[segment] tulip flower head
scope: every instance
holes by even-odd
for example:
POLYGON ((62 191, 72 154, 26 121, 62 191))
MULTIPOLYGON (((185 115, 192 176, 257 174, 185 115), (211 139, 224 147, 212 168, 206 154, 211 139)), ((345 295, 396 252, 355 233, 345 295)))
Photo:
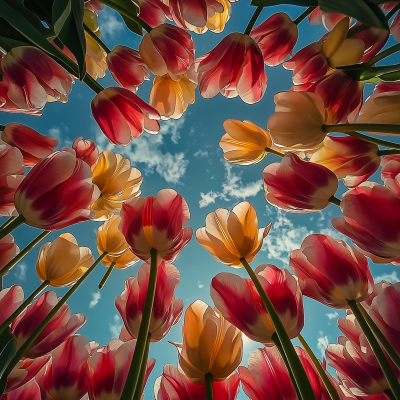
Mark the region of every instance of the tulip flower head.
POLYGON ((229 323, 221 314, 217 309, 213 309, 200 300, 197 300, 186 309, 182 330, 183 338, 183 343, 182 348, 178 347, 179 355, 179 367, 194 384, 205 384, 205 374, 211 373, 213 377, 213 381, 223 381, 234 371, 241 361, 242 357, 243 347, 241 333, 237 328, 229 323))
POLYGON ((10 392, 6 393, 2 396, 2 400, 42 400, 41 393, 39 386, 34 379, 24 385, 10 392))
POLYGON ((14 147, 0 139, 0 177, 11 175, 24 175, 25 169, 23 163, 23 156, 20 150, 16 147, 14 147))
POLYGON ((223 11, 221 12, 216 11, 212 16, 207 16, 207 22, 205 27, 197 28, 190 28, 191 31, 192 29, 195 33, 202 34, 209 30, 215 33, 221 33, 224 29, 232 14, 232 9, 231 4, 229 0, 217 0, 223 7, 223 11))
POLYGON ((0 324, 7 320, 18 308, 22 304, 24 297, 24 293, 22 287, 16 285, 4 289, 0 291, 0 324))
POLYGON ((164 4, 163 0, 138 0, 139 10, 138 17, 145 21, 149 26, 153 28, 164 23, 166 18, 171 19, 170 11, 168 5, 168 3, 164 4))
POLYGON ((72 149, 74 149, 76 153, 76 156, 84 161, 91 167, 95 164, 97 160, 99 155, 98 148, 92 140, 88 139, 83 140, 83 137, 77 137, 72 144, 72 149))
POLYGON ((392 155, 387 155, 382 157, 381 164, 381 178, 383 181, 385 186, 391 190, 395 194, 399 197, 400 195, 400 157, 397 153, 392 155))
POLYGON ((226 265, 236 267, 242 267, 241 258, 245 258, 248 263, 252 262, 261 248, 264 239, 270 231, 271 224, 264 228, 258 229, 258 220, 254 207, 248 202, 241 202, 230 211, 226 209, 218 209, 214 212, 208 214, 206 218, 206 226, 198 229, 196 233, 196 239, 216 259, 226 265))
POLYGON ((310 25, 316 25, 322 23, 325 28, 326 29, 330 31, 345 17, 345 15, 340 13, 327 13, 322 11, 318 5, 309 15, 308 18, 310 25))
POLYGON ((0 270, 10 262, 20 251, 19 247, 14 243, 14 237, 9 234, 0 240, 0 270))
POLYGON ((121 269, 125 269, 132 266, 138 262, 139 258, 134 254, 132 252, 129 248, 128 250, 121 254, 115 256, 113 255, 107 255, 102 259, 101 263, 107 267, 110 267, 112 263, 113 264, 113 268, 121 269))
POLYGON ((0 81, 0 111, 12 113, 22 113, 32 115, 41 116, 42 114, 39 110, 33 109, 24 109, 17 106, 16 104, 12 102, 8 96, 7 91, 8 93, 8 88, 4 81, 0 81))

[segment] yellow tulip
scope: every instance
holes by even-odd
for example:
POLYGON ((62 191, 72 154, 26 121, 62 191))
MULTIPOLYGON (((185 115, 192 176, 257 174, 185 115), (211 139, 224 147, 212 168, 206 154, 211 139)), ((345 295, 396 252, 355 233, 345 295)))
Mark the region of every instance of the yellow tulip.
POLYGON ((97 246, 99 254, 106 252, 111 256, 116 256, 120 255, 128 250, 129 246, 124 236, 118 228, 121 218, 119 215, 113 215, 109 220, 105 221, 103 225, 100 226, 97 231, 97 246))

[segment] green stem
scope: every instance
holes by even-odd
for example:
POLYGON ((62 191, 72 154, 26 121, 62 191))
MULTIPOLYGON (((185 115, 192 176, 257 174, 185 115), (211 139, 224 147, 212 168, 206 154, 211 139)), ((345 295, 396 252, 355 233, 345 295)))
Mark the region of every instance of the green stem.
POLYGON ((0 125, 0 131, 2 131, 6 128, 5 127, 4 125, 0 125))
POLYGON ((394 149, 400 150, 400 144, 393 143, 388 141, 371 137, 370 136, 359 133, 359 132, 352 131, 350 132, 346 132, 346 134, 363 140, 368 142, 387 147, 394 149))
POLYGON ((144 29, 148 32, 152 31, 152 27, 136 15, 130 11, 128 10, 111 0, 98 0, 102 3, 110 7, 129 18, 137 23, 144 29))
POLYGON ((131 364, 123 390, 121 395, 120 400, 132 400, 134 394, 138 384, 138 380, 145 350, 149 327, 151 318, 157 279, 157 250, 153 248, 150 250, 151 256, 151 262, 149 279, 145 302, 142 314, 142 317, 137 339, 135 351, 132 359, 131 364))
POLYGON ((209 372, 205 374, 205 382, 206 396, 206 400, 213 400, 213 375, 209 372))
POLYGON ((264 6, 258 6, 252 16, 244 32, 245 35, 249 35, 257 19, 261 13, 263 9, 264 6))
POLYGON ((265 150, 268 154, 269 153, 273 154, 282 158, 285 157, 285 154, 272 149, 268 147, 266 147, 265 150))
POLYGON ((400 43, 399 43, 388 48, 383 51, 364 64, 367 67, 371 66, 375 64, 379 61, 385 58, 398 51, 400 51, 400 43))
POLYGON ((360 304, 356 304, 361 313, 363 317, 381 344, 384 349, 392 360, 396 367, 400 369, 400 358, 398 354, 394 350, 387 340, 378 327, 366 311, 360 304))
POLYGON ((400 154, 400 150, 378 150, 377 154, 378 156, 382 156, 396 154, 400 154))
POLYGON ((391 390, 389 389, 388 389, 384 391, 384 393, 389 399, 390 400, 396 400, 396 399, 391 390))
POLYGON ((328 377, 325 371, 322 367, 319 361, 316 357, 307 343, 300 333, 298 336, 298 338, 305 349, 308 355, 312 361, 322 380, 332 400, 340 400, 340 398, 337 392, 328 377))
POLYGON ((104 276, 100 282, 98 286, 99 289, 102 289, 107 281, 113 270, 116 263, 114 262, 112 262, 110 266, 104 276))
POLYGON ((86 84, 91 89, 96 93, 100 93, 103 89, 104 91, 104 87, 101 85, 94 79, 88 74, 86 72, 86 74, 83 80, 86 84))
POLYGON ((334 196, 332 196, 328 199, 329 201, 330 202, 338 206, 340 206, 341 202, 342 201, 334 196))
POLYGON ((365 320, 355 301, 356 300, 348 300, 348 304, 358 322, 368 341, 387 380, 391 390, 396 400, 400 400, 400 384, 397 379, 395 374, 378 342, 365 320))
POLYGON ((49 234, 52 233, 49 231, 44 231, 40 234, 22 250, 8 263, 0 270, 0 277, 4 276, 6 274, 20 261, 25 257, 27 253, 31 250, 39 243, 49 234))
POLYGON ((24 223, 27 220, 21 215, 20 215, 13 220, 5 227, 0 231, 0 240, 10 233, 15 229, 24 223))
POLYGON ((0 227, 0 231, 8 225, 14 220, 16 219, 16 216, 12 216, 4 222, 0 227))
POLYGON ((365 131, 370 132, 382 132, 394 134, 400 134, 400 125, 390 124, 384 124, 362 123, 354 123, 350 124, 346 124, 326 125, 322 125, 322 129, 325 133, 334 132, 348 133, 357 130, 365 131))
POLYGON ((295 25, 296 24, 297 25, 307 17, 316 7, 317 6, 313 6, 309 7, 298 17, 293 21, 295 25))
POLYGON ((139 380, 138 378, 137 388, 140 388, 140 390, 136 390, 134 395, 133 400, 141 400, 142 394, 144 390, 144 380, 146 372, 147 367, 147 363, 149 351, 151 335, 148 332, 146 343, 145 353, 144 354, 140 371, 139 380))
POLYGON ((99 37, 84 23, 83 26, 85 31, 92 39, 96 41, 98 45, 102 48, 109 54, 111 51, 99 37))
POLYGON ((295 379, 292 372, 286 356, 284 352, 283 348, 276 333, 277 332, 274 332, 271 338, 274 343, 276 346, 283 360, 290 377, 293 386, 297 396, 298 400, 303 400, 300 393, 295 379))
POLYGON ((393 9, 386 14, 386 18, 388 22, 394 14, 400 9, 400 1, 393 9))
POLYGON ((45 280, 32 292, 30 296, 25 299, 25 300, 9 318, 5 320, 1 326, 0 327, 0 336, 6 327, 7 327, 13 322, 15 318, 17 318, 22 311, 28 306, 35 297, 48 287, 48 286, 50 282, 49 280, 45 280))
POLYGON ((298 356, 278 315, 276 312, 274 307, 253 270, 247 262, 245 258, 241 258, 240 260, 253 282, 266 308, 272 323, 283 348, 285 354, 298 386, 300 392, 303 399, 310 400, 316 400, 316 398, 306 374, 298 356))

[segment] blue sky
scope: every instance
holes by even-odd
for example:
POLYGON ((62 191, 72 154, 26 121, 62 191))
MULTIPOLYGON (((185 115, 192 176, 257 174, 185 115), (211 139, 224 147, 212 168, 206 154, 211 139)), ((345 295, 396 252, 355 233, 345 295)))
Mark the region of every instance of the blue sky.
MULTIPOLYGON (((273 222, 272 229, 253 265, 254 270, 261 263, 270 263, 280 267, 287 267, 290 251, 299 247, 303 239, 311 233, 323 233, 343 239, 330 225, 331 218, 340 215, 339 207, 332 205, 318 213, 299 215, 282 213, 266 203, 262 187, 262 169, 271 162, 280 162, 276 156, 269 155, 257 165, 243 167, 230 165, 224 161, 218 143, 224 132, 222 125, 225 119, 248 119, 265 129, 268 117, 274 112, 274 93, 291 88, 291 72, 279 67, 267 68, 268 84, 265 96, 259 103, 250 106, 238 99, 226 99, 220 95, 212 99, 203 99, 196 91, 196 101, 179 120, 163 121, 159 135, 144 134, 126 147, 110 146, 91 115, 90 104, 94 94, 85 84, 76 83, 67 104, 55 103, 46 104, 41 117, 1 113, 0 123, 19 122, 27 125, 46 135, 57 137, 61 147, 70 146, 76 136, 93 139, 101 150, 108 148, 127 157, 143 173, 142 196, 155 195, 161 188, 173 188, 187 199, 191 214, 189 225, 195 230, 204 225, 206 215, 219 207, 231 209, 240 201, 249 200, 257 211, 260 227, 273 222)), ((98 292, 97 286, 107 268, 100 264, 68 303, 73 313, 82 312, 89 319, 80 332, 90 340, 97 340, 102 346, 114 337, 118 337, 122 323, 113 301, 123 291, 125 279, 136 274, 140 263, 126 270, 113 272, 104 289, 98 292)), ((181 281, 176 293, 177 298, 182 298, 186 307, 197 298, 213 305, 208 288, 213 276, 224 271, 246 276, 244 271, 226 267, 215 260, 193 239, 174 263, 181 271, 181 281)), ((336 326, 336 318, 345 312, 328 308, 305 297, 305 329, 301 332, 319 358, 327 342, 335 342, 339 332, 336 326)), ((197 57, 214 48, 224 35, 234 31, 243 32, 254 10, 246 0, 232 4, 232 17, 222 35, 208 32, 204 35, 193 35, 197 57)), ((166 363, 177 365, 177 351, 167 340, 181 342, 181 320, 163 341, 151 345, 150 357, 156 357, 156 365, 147 383, 145 400, 153 399, 153 384, 166 363)), ((104 41, 110 49, 121 43, 136 49, 141 39, 126 29, 120 17, 107 8, 100 12, 99 21, 104 41)), ((39 245, 3 279, 5 288, 14 283, 21 284, 27 295, 41 283, 34 272, 39 245)), ((64 231, 74 234, 80 246, 89 246, 96 258, 96 232, 99 222, 85 222, 51 234, 47 238, 51 241, 64 231)), ((326 32, 322 25, 311 26, 304 20, 299 26, 300 32, 295 51, 318 39, 326 32)), ((377 279, 398 281, 398 269, 392 265, 374 265, 370 263, 373 276, 377 279)), ((16 243, 22 248, 39 234, 38 229, 22 227, 14 232, 16 243)), ((305 9, 289 6, 265 8, 258 20, 258 24, 277 11, 285 11, 294 19, 305 9)), ((247 366, 248 356, 259 344, 245 338, 243 364, 247 366)), ((148 102, 152 82, 146 82, 139 88, 138 95, 148 102)), ((108 73, 100 82, 104 87, 117 85, 108 73)), ((370 85, 365 93, 370 94, 374 86, 370 85)), ((342 183, 337 196, 345 191, 342 183)), ((61 296, 67 289, 55 290, 61 296)), ((376 173, 372 180, 381 181, 376 173)), ((247 398, 242 392, 238 399, 247 398)))

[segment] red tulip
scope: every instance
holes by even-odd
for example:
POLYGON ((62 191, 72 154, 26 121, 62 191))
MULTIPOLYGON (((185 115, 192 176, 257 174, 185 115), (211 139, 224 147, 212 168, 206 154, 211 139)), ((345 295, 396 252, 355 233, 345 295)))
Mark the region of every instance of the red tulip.
POLYGON ((257 27, 252 29, 250 35, 260 47, 264 59, 264 63, 268 66, 275 66, 281 64, 287 56, 292 54, 292 51, 297 41, 298 35, 298 30, 297 26, 286 13, 280 12, 271 16, 263 23, 257 27))
MULTIPOLYGON (((109 344, 98 349, 93 353, 88 361, 89 391, 89 400, 115 399, 119 399, 121 395, 126 380, 136 344, 136 340, 132 340, 124 343, 117 339, 112 339, 109 344)), ((143 386, 145 386, 147 379, 155 364, 155 358, 147 360, 146 372, 143 386)))
POLYGON ((192 228, 184 227, 189 220, 190 216, 189 210, 185 199, 172 189, 164 189, 158 192, 157 197, 149 196, 144 199, 139 197, 128 200, 124 203, 121 212, 121 222, 119 228, 125 237, 133 253, 141 259, 145 261, 150 260, 150 250, 153 248, 157 250, 158 265, 162 261, 173 262, 176 258, 183 247, 187 245, 192 236, 192 228))
POLYGON ((4 394, 1 398, 1 400, 42 400, 41 393, 38 385, 35 380, 31 380, 31 381, 24 385, 8 393, 4 394))
POLYGON ((140 18, 153 28, 164 23, 166 18, 171 19, 170 12, 168 5, 163 3, 163 1, 159 0, 138 0, 140 12, 139 11, 138 17, 140 18))
POLYGON ((383 280, 381 282, 377 283, 374 284, 374 289, 373 291, 368 298, 364 300, 362 304, 366 309, 370 309, 373 299, 386 287, 391 285, 392 284, 383 280))
POLYGON ((14 285, 9 288, 4 289, 0 291, 0 324, 7 320, 17 309, 22 303, 24 298, 24 293, 22 288, 18 285, 14 285))
MULTIPOLYGON (((163 369, 163 374, 157 378, 154 387, 154 395, 156 400, 169 400, 173 399, 186 400, 206 400, 206 394, 205 385, 200 385, 192 383, 186 375, 181 372, 174 365, 166 364, 163 369)), ((233 372, 229 377, 222 381, 218 382, 213 382, 213 394, 215 399, 222 400, 235 400, 239 391, 239 377, 237 372, 233 372)))
POLYGON ((400 92, 400 82, 391 82, 379 81, 376 85, 374 89, 374 93, 379 93, 395 91, 396 92, 400 92))
POLYGON ((400 154, 390 155, 384 156, 381 160, 381 178, 383 181, 385 186, 389 188, 396 196, 400 196, 400 154))
POLYGON ((387 188, 374 182, 365 182, 356 188, 345 192, 342 196, 341 209, 344 217, 337 217, 332 219, 332 224, 335 229, 347 236, 359 247, 367 252, 380 257, 388 259, 387 263, 400 257, 400 227, 397 222, 400 217, 400 199, 387 188))
POLYGON ((13 113, 22 113, 39 116, 43 114, 38 110, 24 109, 19 108, 18 106, 9 99, 7 92, 8 92, 8 88, 4 81, 0 81, 0 111, 8 112, 13 113))
POLYGON ((150 106, 128 89, 115 87, 110 87, 97 94, 92 101, 91 107, 93 115, 100 127, 111 143, 118 145, 128 145, 132 137, 137 138, 145 131, 154 134, 158 133, 160 129, 160 123, 158 122, 160 116, 157 110, 150 106))
POLYGON ((74 81, 73 77, 63 68, 47 54, 35 47, 27 46, 13 47, 1 60, 1 65, 3 80, 8 88, 7 92, 9 99, 21 109, 34 110, 41 110, 45 105, 49 96, 58 100, 62 97, 66 97, 71 92, 74 81))
POLYGON ((94 214, 89 210, 89 206, 96 201, 99 196, 99 190, 92 182, 92 174, 88 164, 76 157, 74 150, 65 148, 61 151, 54 153, 34 166, 19 186, 15 194, 15 207, 19 214, 25 218, 27 224, 41 229, 52 230, 57 230, 79 222, 91 219, 94 214))
MULTIPOLYGON (((57 347, 78 330, 86 321, 86 317, 82 314, 75 314, 71 316, 70 310, 67 304, 64 304, 46 326, 42 332, 24 354, 24 357, 31 358, 36 358, 44 355, 50 352, 57 347)), ((58 302, 57 296, 53 291, 48 291, 43 294, 26 308, 13 322, 11 326, 11 331, 16 336, 17 346, 18 350, 26 340, 33 332, 58 302)))
MULTIPOLYGON (((181 299, 175 300, 174 293, 179 283, 180 275, 179 270, 171 264, 162 262, 157 269, 157 281, 154 300, 148 333, 149 333, 151 342, 157 342, 164 338, 170 330, 179 320, 182 314, 183 308, 183 303, 181 299)), ((125 289, 120 296, 116 297, 115 304, 120 314, 129 333, 132 337, 137 338, 142 318, 143 309, 147 291, 150 271, 150 265, 144 264, 138 269, 138 277, 129 278, 125 283, 125 289)))
POLYGON ((322 11, 318 5, 309 15, 308 18, 310 25, 316 25, 322 23, 326 29, 330 31, 331 30, 335 27, 337 23, 345 17, 345 15, 340 13, 327 13, 322 11))
POLYGON ((23 163, 23 157, 21 152, 18 148, 10 146, 9 144, 4 142, 0 140, 0 177, 11 175, 17 175, 24 174, 25 170, 23 163))
POLYGON ((358 251, 340 240, 335 240, 326 235, 313 234, 306 237, 299 250, 294 250, 291 254, 289 265, 300 280, 300 285, 303 295, 310 297, 330 307, 337 308, 349 308, 348 304, 348 300, 354 300, 360 302, 367 298, 372 292, 374 284, 372 276, 369 269, 367 259, 358 251))
MULTIPOLYGON (((212 279, 210 293, 215 305, 225 318, 239 329, 251 339, 265 344, 272 342, 271 338, 275 331, 268 313, 263 304, 256 288, 250 279, 245 279, 230 273, 220 273, 212 279)), ((304 325, 304 320, 302 296, 299 286, 295 278, 285 269, 281 270, 271 264, 262 264, 255 271, 263 287, 271 301, 288 334, 291 339, 297 337, 304 325)))
MULTIPOLYGON (((117 83, 122 87, 130 90, 136 93, 139 85, 150 78, 150 75, 146 67, 146 65, 140 56, 139 52, 126 46, 118 45, 107 56, 107 65, 111 74, 117 83)), ((144 0, 144 4, 148 1, 144 0)), ((155 0, 157 1, 161 3, 160 0, 155 0)))
POLYGON ((264 70, 263 56, 261 51, 257 44, 250 36, 239 33, 231 33, 224 38, 214 49, 200 58, 198 64, 195 68, 198 74, 199 91, 204 98, 211 98, 215 96, 220 92, 224 96, 228 98, 239 96, 245 103, 252 104, 258 102, 264 95, 266 88, 267 77, 264 70))
POLYGON ((8 262, 12 260, 20 251, 19 247, 14 243, 14 239, 12 235, 8 234, 4 238, 0 240, 0 270, 5 266, 9 263, 8 262))
POLYGON ((273 163, 267 166, 263 171, 265 195, 267 201, 273 205, 288 212, 297 213, 308 213, 321 210, 328 206, 330 197, 334 195, 338 187, 338 180, 335 174, 324 166, 301 160, 297 155, 290 153, 284 157, 280 163, 273 163))
POLYGON ((89 139, 83 140, 83 137, 77 137, 72 144, 72 149, 74 149, 76 153, 76 157, 81 159, 87 163, 91 168, 95 164, 99 156, 99 152, 97 147, 93 141, 89 139))
POLYGON ((15 193, 18 187, 24 178, 24 175, 20 174, 15 175, 6 175, 0 177, 0 216, 11 216, 15 214, 15 210, 14 199, 15 193))
POLYGON ((35 165, 40 161, 53 153, 58 144, 58 140, 54 138, 44 136, 32 129, 24 125, 17 123, 8 123, 5 127, 1 134, 1 139, 10 145, 19 149, 23 156, 23 162, 25 166, 31 167, 35 165))

